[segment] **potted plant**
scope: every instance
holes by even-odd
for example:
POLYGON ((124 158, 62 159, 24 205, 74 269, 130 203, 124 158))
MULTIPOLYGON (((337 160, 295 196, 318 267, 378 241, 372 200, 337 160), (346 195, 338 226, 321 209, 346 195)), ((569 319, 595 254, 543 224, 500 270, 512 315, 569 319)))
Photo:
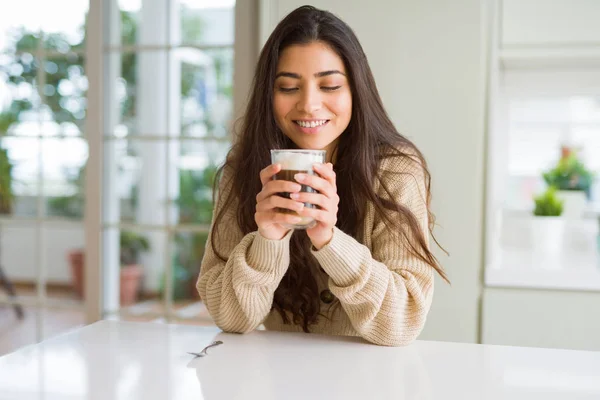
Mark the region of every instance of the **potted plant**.
POLYGON ((554 186, 558 191, 557 196, 565 201, 563 216, 567 218, 581 218, 585 208, 586 201, 589 196, 593 178, 593 174, 585 166, 583 162, 579 159, 575 150, 569 147, 563 146, 561 149, 561 157, 556 166, 543 174, 544 181, 550 186, 554 186))
POLYGON ((143 268, 139 263, 139 258, 142 253, 147 251, 151 248, 148 239, 141 235, 132 232, 122 231, 120 235, 120 300, 121 306, 132 305, 137 298, 137 295, 141 286, 140 284, 143 273, 143 268))
POLYGON ((557 196, 557 191, 552 185, 543 194, 534 197, 535 207, 533 212, 532 231, 532 241, 534 250, 544 254, 555 254, 563 248, 563 240, 565 221, 561 216, 563 209, 564 201, 557 196))
MULTIPOLYGON (((143 268, 139 263, 139 258, 142 253, 150 249, 150 245, 147 238, 136 233, 126 231, 122 231, 120 235, 120 302, 121 306, 127 306, 135 303, 141 284, 141 280, 143 273, 143 268)), ((80 298, 84 298, 84 272, 85 266, 83 250, 72 250, 68 256, 72 274, 74 290, 80 298)))

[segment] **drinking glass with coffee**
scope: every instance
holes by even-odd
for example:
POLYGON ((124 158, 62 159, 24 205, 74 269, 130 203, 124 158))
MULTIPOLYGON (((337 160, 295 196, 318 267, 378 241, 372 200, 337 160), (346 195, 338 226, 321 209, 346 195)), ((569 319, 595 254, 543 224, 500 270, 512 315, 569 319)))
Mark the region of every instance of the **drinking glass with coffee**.
MULTIPOLYGON (((271 150, 271 156, 272 164, 279 164, 282 166, 281 171, 274 176, 274 179, 291 181, 297 183, 294 177, 297 173, 302 173, 310 175, 316 175, 313 168, 314 163, 325 163, 326 150, 282 149, 284 150, 271 150)), ((280 208, 275 210, 282 213, 298 215, 301 218, 300 222, 292 225, 284 224, 285 228, 298 229, 308 229, 316 226, 316 222, 312 217, 300 216, 296 211, 280 208)), ((301 192, 316 193, 314 189, 305 185, 301 185, 301 192)), ((310 208, 316 208, 314 204, 305 203, 304 206, 310 208)), ((283 197, 290 198, 290 193, 278 193, 283 197)))

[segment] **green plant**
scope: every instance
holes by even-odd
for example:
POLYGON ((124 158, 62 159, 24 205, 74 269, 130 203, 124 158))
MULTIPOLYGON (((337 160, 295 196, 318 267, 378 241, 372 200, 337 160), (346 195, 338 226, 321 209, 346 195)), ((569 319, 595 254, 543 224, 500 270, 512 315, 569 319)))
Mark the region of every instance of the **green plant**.
POLYGON ((75 193, 67 196, 53 197, 48 199, 49 214, 73 218, 82 218, 84 211, 84 206, 85 202, 84 195, 85 190, 84 189, 85 165, 81 167, 68 169, 64 172, 67 177, 67 182, 71 184, 75 189, 75 193))
POLYGON ((6 150, 0 147, 0 214, 11 214, 14 201, 14 195, 12 187, 12 169, 13 167, 11 163, 6 150))
POLYGON ((146 237, 136 233, 127 231, 122 231, 120 235, 120 262, 121 266, 133 265, 139 263, 139 257, 141 253, 150 250, 150 243, 146 237))
POLYGON ((554 168, 544 173, 543 177, 546 183, 550 186, 554 186, 559 190, 584 191, 589 194, 589 190, 591 186, 593 178, 593 173, 587 170, 585 166, 574 151, 568 150, 564 150, 563 155, 554 168))
POLYGON ((556 194, 556 188, 550 186, 545 192, 538 196, 534 197, 535 204, 534 215, 537 216, 559 216, 562 214, 564 201, 558 198, 556 194))
MULTIPOLYGON (((7 150, 0 145, 0 214, 11 214, 14 202, 13 183, 12 173, 13 165, 9 159, 7 150)), ((0 137, 6 133, 11 125, 17 121, 16 115, 8 111, 4 111, 0 113, 0 137)), ((20 103, 14 105, 18 107, 20 103)))
POLYGON ((179 196, 176 202, 179 209, 180 219, 181 223, 200 223, 209 224, 212 219, 213 204, 212 199, 212 189, 217 170, 217 166, 211 164, 201 171, 189 170, 181 170, 179 178, 180 187, 179 188, 179 196))

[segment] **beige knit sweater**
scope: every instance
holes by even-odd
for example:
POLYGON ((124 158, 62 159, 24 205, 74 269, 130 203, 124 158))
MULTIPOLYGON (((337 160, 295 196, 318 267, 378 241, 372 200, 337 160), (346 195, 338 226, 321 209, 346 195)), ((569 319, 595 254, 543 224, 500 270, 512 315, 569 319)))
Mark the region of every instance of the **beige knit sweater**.
MULTIPOLYGON (((360 336, 375 344, 393 346, 406 345, 415 339, 423 328, 433 295, 433 267, 410 255, 406 245, 400 246, 397 239, 388 230, 372 205, 369 204, 361 243, 335 227, 331 242, 313 253, 322 268, 321 275, 317 277, 320 291, 328 289, 338 298, 341 306, 331 310, 322 302, 321 312, 329 313, 328 318, 320 317, 318 323, 310 326, 311 332, 326 334, 360 336)), ((198 290, 216 324, 225 331, 242 333, 251 331, 263 324, 267 329, 302 332, 301 326, 284 324, 278 312, 271 310, 274 292, 287 270, 290 260, 289 250, 290 232, 282 240, 268 240, 255 231, 243 236, 236 222, 236 210, 232 208, 225 212, 216 246, 220 253, 229 257, 225 263, 214 254, 209 238, 197 285, 198 290)), ((422 167, 408 159, 392 158, 382 162, 381 175, 395 200, 409 208, 417 218, 428 240, 428 223, 425 183, 422 167)), ((231 172, 226 170, 221 181, 220 195, 215 208, 215 215, 221 206, 220 201, 229 190, 231 172)), ((389 196, 376 184, 375 189, 384 198, 389 196)))

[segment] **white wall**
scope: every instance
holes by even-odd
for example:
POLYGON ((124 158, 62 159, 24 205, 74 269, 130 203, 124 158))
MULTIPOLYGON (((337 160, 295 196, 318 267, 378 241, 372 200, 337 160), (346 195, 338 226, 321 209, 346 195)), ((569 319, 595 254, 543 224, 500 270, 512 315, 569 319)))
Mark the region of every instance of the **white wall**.
MULTIPOLYGON (((478 308, 480 292, 480 270, 481 266, 483 181, 485 49, 484 43, 482 2, 477 0, 435 1, 422 1, 406 0, 366 3, 362 0, 314 0, 312 5, 335 12, 354 29, 366 52, 382 97, 391 118, 401 132, 414 140, 427 156, 433 178, 433 210, 441 227, 436 230, 439 240, 451 255, 448 259, 438 252, 452 282, 452 287, 438 280, 433 306, 422 339, 476 342, 478 337, 478 308)), ((291 10, 306 2, 298 0, 266 0, 271 27, 291 10)))
POLYGON ((600 318, 592 317, 590 311, 596 315, 600 301, 600 292, 581 292, 550 290, 531 290, 492 288, 485 289, 483 308, 482 342, 487 344, 571 349, 600 351, 600 318))
POLYGON ((39 243, 39 238, 37 230, 34 224, 22 224, 18 226, 11 226, 3 225, 0 230, 0 248, 1 254, 0 261, 6 273, 11 280, 18 281, 34 282, 36 279, 40 256, 46 257, 46 278, 49 283, 69 284, 71 282, 69 266, 67 255, 70 250, 84 247, 84 233, 83 224, 74 223, 60 227, 50 225, 42 230, 42 244, 39 243), (38 254, 41 245, 45 248, 43 255, 38 254))
POLYGON ((501 0, 501 13, 502 27, 501 41, 502 47, 557 47, 572 46, 597 45, 600 41, 600 1, 594 0, 501 0))
POLYGON ((235 30, 234 53, 234 75, 233 96, 234 106, 233 110, 234 122, 242 116, 245 108, 250 87, 254 72, 254 68, 258 58, 259 47, 257 42, 258 40, 258 0, 247 0, 243 1, 237 1, 235 9, 235 30))

